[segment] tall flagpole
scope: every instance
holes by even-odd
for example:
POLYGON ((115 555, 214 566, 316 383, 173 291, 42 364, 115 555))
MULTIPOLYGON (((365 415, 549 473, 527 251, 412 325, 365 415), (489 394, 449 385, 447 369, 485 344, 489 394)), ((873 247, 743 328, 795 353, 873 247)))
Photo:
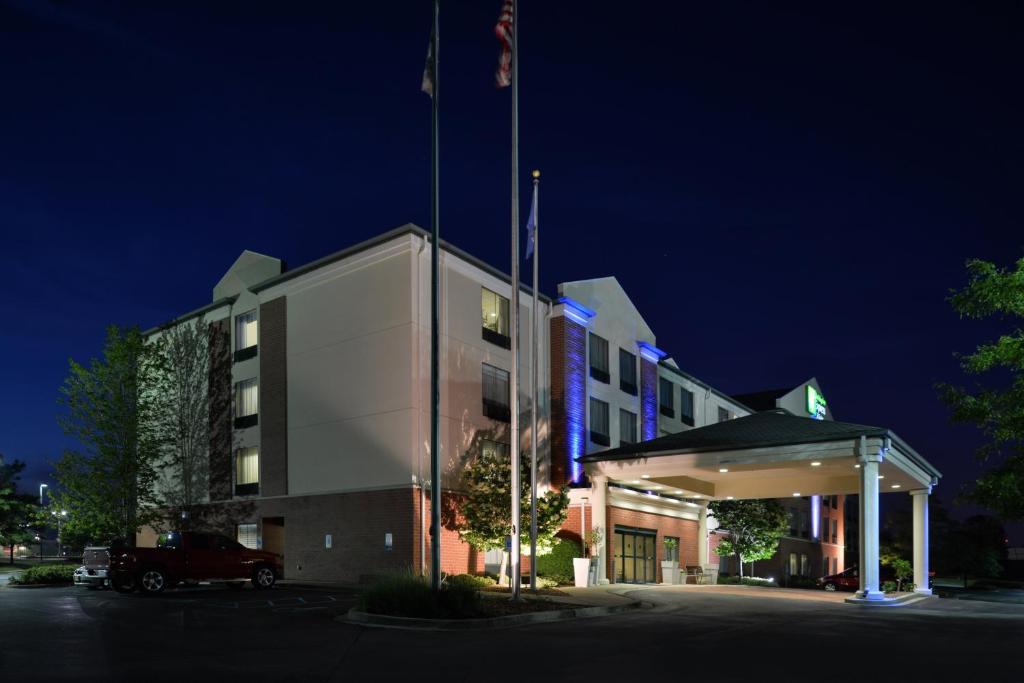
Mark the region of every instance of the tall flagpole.
POLYGON ((439 347, 439 254, 440 250, 439 233, 439 16, 440 0, 433 0, 433 25, 431 39, 432 67, 432 136, 431 211, 431 439, 430 443, 431 511, 430 531, 431 539, 431 586, 434 591, 440 591, 441 571, 441 495, 440 416, 439 347))
POLYGON ((518 383, 519 360, 518 356, 519 316, 519 234, 518 211, 519 194, 518 189, 518 54, 517 47, 519 30, 518 21, 518 2, 513 2, 511 70, 512 132, 511 238, 511 283, 512 287, 510 307, 511 337, 510 409, 511 425, 510 446, 511 464, 511 541, 510 556, 511 591, 512 601, 520 598, 520 522, 521 518, 520 503, 520 453, 519 434, 518 383))
POLYGON ((540 352, 540 337, 538 327, 538 299, 539 251, 538 199, 540 170, 534 170, 532 174, 533 178, 533 205, 530 212, 533 217, 532 251, 533 283, 531 315, 531 353, 532 379, 531 414, 531 453, 530 544, 530 591, 537 591, 537 572, 536 568, 537 548, 537 473, 538 459, 537 455, 538 439, 538 401, 539 393, 538 372, 540 352))

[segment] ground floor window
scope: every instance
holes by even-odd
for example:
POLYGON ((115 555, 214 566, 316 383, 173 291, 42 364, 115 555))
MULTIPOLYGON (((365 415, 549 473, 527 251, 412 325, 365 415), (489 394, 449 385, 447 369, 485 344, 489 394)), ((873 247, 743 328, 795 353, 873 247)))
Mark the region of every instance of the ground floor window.
POLYGON ((255 549, 259 547, 258 542, 257 523, 247 523, 245 524, 238 524, 236 528, 236 538, 237 542, 248 548, 255 549))
POLYGON ((805 577, 809 575, 809 562, 807 554, 800 554, 800 575, 805 577))
POLYGON ((796 553, 789 553, 788 574, 793 576, 798 574, 798 558, 796 553))
POLYGON ((823 558, 823 576, 829 575, 829 566, 830 566, 828 557, 823 558))
POLYGON ((612 549, 613 549, 615 578, 617 583, 652 583, 657 581, 656 550, 657 535, 655 530, 622 527, 616 527, 612 549))

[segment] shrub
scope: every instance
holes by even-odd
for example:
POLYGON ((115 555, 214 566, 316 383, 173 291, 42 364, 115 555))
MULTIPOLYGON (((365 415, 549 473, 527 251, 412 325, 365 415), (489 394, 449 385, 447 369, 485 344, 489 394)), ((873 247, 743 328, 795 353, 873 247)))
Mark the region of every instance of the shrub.
POLYGON ((68 584, 73 582, 73 576, 76 566, 65 564, 50 564, 30 567, 17 576, 10 577, 9 582, 16 585, 49 585, 68 584))
POLYGON ((719 576, 717 583, 720 585, 743 585, 769 587, 778 587, 774 580, 757 577, 745 577, 741 578, 737 576, 719 576))
POLYGON ((581 545, 572 539, 559 539, 548 554, 537 556, 537 570, 538 576, 550 579, 560 584, 565 584, 574 582, 573 559, 581 557, 581 545))
POLYGON ((886 593, 897 592, 897 583, 894 581, 886 581, 882 583, 881 588, 882 592, 886 593))
POLYGON ((806 577, 793 576, 788 579, 786 586, 792 588, 814 589, 818 587, 816 580, 806 577))
POLYGON ((477 585, 469 585, 470 581, 463 578, 453 581, 454 577, 443 583, 441 592, 434 594, 428 579, 407 571, 382 577, 359 596, 359 609, 366 612, 394 616, 424 618, 458 618, 476 616, 478 612, 479 596, 477 585))
POLYGON ((488 576, 481 576, 469 574, 461 574, 447 577, 444 582, 448 586, 454 586, 478 589, 496 585, 496 580, 488 576))

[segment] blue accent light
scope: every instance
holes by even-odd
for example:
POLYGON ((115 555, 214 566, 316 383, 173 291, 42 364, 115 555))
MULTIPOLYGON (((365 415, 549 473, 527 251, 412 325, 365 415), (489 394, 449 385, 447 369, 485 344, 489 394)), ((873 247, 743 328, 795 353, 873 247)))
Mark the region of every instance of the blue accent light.
POLYGON ((589 319, 596 315, 596 311, 591 309, 568 297, 560 297, 556 303, 562 305, 564 314, 570 319, 577 323, 585 326, 589 324, 589 319))
POLYGON ((812 534, 812 538, 816 539, 820 539, 820 513, 821 497, 818 495, 811 495, 811 512, 812 534))
MULTIPOLYGON (((566 346, 567 352, 564 381, 565 400, 566 440, 568 451, 568 479, 573 484, 580 484, 584 475, 584 466, 576 459, 586 454, 587 436, 587 384, 586 331, 581 327, 575 327, 566 325, 566 346)), ((566 303, 564 310, 567 317, 574 319, 572 311, 577 310, 563 298, 560 303, 566 303)))
POLYGON ((668 355, 667 353, 659 349, 653 345, 639 340, 637 343, 641 357, 653 363, 657 363, 668 355))

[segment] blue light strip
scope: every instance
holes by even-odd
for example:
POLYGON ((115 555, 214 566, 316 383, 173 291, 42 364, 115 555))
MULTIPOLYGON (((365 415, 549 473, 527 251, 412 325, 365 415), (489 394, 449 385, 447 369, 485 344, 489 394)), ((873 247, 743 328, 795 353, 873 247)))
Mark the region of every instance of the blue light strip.
POLYGON ((820 515, 821 497, 818 495, 811 495, 811 511, 812 533, 812 538, 816 539, 820 539, 820 515))
POLYGON ((653 345, 639 340, 637 343, 641 357, 653 363, 657 363, 668 355, 667 353, 659 349, 653 345))

